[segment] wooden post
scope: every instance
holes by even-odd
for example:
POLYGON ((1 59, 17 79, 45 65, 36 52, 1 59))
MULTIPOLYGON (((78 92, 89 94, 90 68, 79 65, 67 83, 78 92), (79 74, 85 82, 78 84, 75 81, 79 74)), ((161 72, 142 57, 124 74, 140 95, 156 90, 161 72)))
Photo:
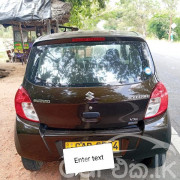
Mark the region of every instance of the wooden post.
POLYGON ((30 29, 30 42, 32 42, 32 34, 30 29))
POLYGON ((51 22, 48 18, 47 23, 47 34, 51 34, 51 22))
POLYGON ((59 26, 58 19, 56 19, 56 33, 60 32, 59 31, 59 26))
POLYGON ((24 44, 23 33, 21 23, 20 21, 19 25, 19 29, 21 37, 21 39, 23 46, 23 51, 24 49, 24 44))
POLYGON ((21 35, 21 39, 23 48, 23 56, 21 58, 22 66, 24 62, 24 41, 23 36, 22 25, 20 21, 19 26, 19 30, 21 35))

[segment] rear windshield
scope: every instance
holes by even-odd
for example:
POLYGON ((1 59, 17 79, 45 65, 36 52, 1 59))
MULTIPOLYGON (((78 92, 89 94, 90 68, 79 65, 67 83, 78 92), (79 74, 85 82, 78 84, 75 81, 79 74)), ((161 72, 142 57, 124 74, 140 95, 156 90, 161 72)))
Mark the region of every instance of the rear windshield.
POLYGON ((133 41, 121 41, 111 42, 107 41, 105 42, 89 42, 77 43, 59 44, 47 45, 35 46, 32 48, 30 56, 26 73, 26 78, 31 82, 37 85, 43 86, 56 87, 78 87, 95 86, 118 85, 136 83, 138 83, 148 79, 154 73, 154 69, 150 53, 145 42, 133 41))

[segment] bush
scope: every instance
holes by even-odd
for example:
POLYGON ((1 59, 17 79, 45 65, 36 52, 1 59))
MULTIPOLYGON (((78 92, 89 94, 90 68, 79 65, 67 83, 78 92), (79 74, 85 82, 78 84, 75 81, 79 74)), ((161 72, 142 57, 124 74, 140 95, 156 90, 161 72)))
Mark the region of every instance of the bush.
POLYGON ((148 24, 148 31, 151 35, 152 34, 159 39, 164 39, 162 38, 168 39, 169 23, 169 16, 166 14, 156 14, 156 15, 152 17, 148 24))
POLYGON ((180 41, 180 18, 175 18, 174 22, 177 26, 173 31, 175 32, 174 39, 176 41, 180 41))

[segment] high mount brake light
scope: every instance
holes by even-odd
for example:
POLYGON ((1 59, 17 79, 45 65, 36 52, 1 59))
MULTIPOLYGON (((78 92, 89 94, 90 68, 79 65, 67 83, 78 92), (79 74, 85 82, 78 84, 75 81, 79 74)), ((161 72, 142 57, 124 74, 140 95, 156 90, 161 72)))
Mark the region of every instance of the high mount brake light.
POLYGON ((94 37, 92 38, 74 38, 73 37, 72 42, 87 42, 100 41, 105 41, 105 38, 103 37, 94 37))
POLYGON ((31 101, 28 95, 28 94, 25 89, 21 86, 18 90, 15 96, 15 104, 16 114, 24 119, 35 122, 39 122, 39 118, 38 117, 31 101))
POLYGON ((145 119, 147 119, 152 118, 159 115, 163 113, 167 110, 168 106, 168 94, 166 89, 164 85, 162 85, 164 84, 160 82, 158 83, 157 83, 151 95, 151 97, 149 101, 145 116, 144 120, 145 119))

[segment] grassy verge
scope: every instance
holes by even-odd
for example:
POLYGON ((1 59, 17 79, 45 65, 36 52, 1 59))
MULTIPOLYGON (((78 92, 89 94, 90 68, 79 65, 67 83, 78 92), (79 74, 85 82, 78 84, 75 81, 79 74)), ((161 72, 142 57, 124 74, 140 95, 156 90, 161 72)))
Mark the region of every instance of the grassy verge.
POLYGON ((9 59, 6 52, 0 52, 0 62, 7 62, 5 61, 9 59))

